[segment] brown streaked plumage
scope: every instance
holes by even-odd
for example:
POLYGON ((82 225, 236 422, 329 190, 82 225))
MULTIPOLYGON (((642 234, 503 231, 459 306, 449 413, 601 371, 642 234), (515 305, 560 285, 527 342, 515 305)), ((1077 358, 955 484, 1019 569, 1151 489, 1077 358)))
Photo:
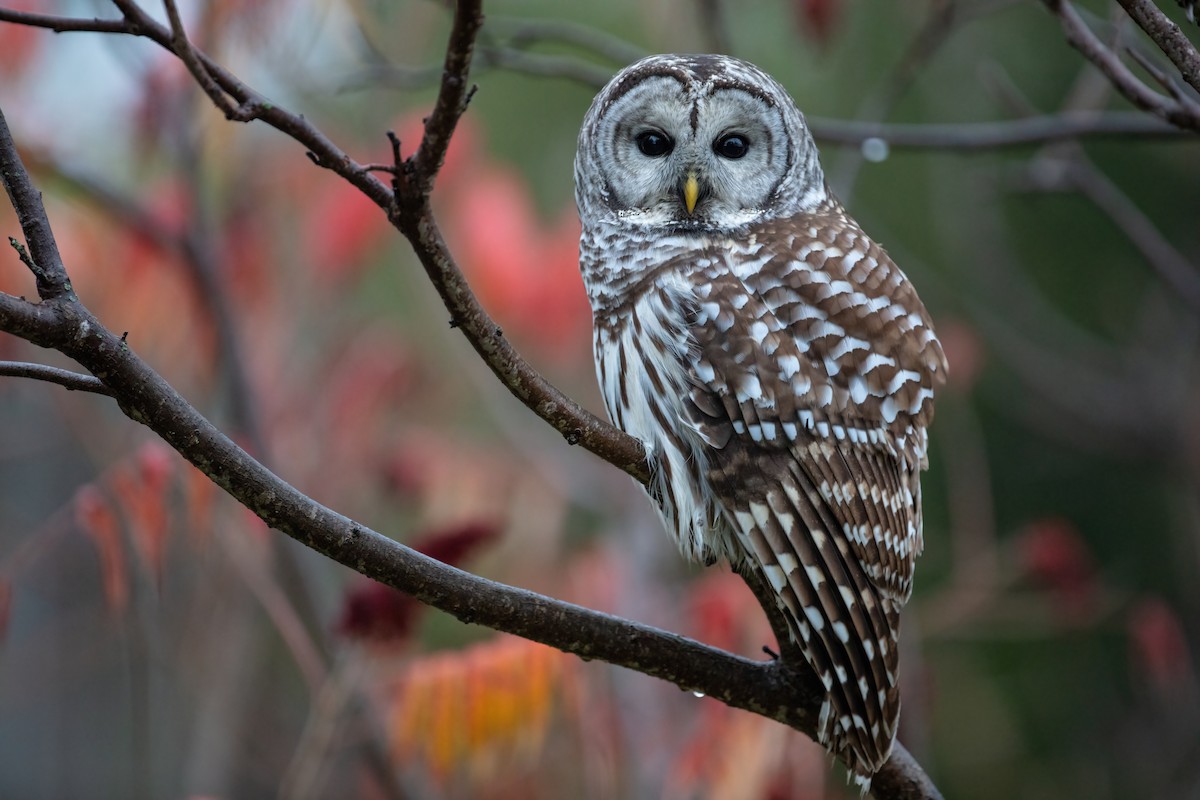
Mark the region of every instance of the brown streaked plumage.
POLYGON ((583 124, 576 164, 577 198, 582 219, 581 268, 594 311, 596 370, 614 424, 645 441, 655 474, 649 491, 685 557, 710 563, 724 558, 740 571, 752 570, 771 586, 796 642, 828 691, 818 730, 820 740, 845 761, 863 790, 890 753, 899 715, 897 642, 900 611, 911 593, 914 561, 922 547, 919 474, 926 464, 926 430, 933 413, 933 392, 945 379, 946 363, 927 312, 902 272, 847 214, 827 189, 804 119, 782 87, 751 64, 719 56, 656 56, 627 67, 599 94, 583 124))

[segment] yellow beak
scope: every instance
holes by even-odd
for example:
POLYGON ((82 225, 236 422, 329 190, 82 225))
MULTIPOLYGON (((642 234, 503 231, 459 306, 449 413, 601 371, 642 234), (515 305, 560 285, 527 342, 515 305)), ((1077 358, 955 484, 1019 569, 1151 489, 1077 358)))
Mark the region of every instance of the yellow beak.
POLYGON ((686 208, 689 215, 693 213, 699 197, 700 189, 696 174, 690 171, 685 181, 683 188, 683 197, 686 208))

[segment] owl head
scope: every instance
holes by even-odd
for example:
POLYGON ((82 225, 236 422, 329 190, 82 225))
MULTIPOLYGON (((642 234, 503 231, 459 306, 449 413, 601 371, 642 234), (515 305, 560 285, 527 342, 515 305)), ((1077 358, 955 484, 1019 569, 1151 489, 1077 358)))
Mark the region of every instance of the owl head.
POLYGON ((800 111, 781 84, 750 63, 721 55, 656 55, 641 60, 620 71, 594 99, 581 128, 575 165, 576 199, 584 225, 603 222, 625 226, 708 233, 728 231, 755 220, 789 216, 818 207, 828 197, 816 149, 800 111))

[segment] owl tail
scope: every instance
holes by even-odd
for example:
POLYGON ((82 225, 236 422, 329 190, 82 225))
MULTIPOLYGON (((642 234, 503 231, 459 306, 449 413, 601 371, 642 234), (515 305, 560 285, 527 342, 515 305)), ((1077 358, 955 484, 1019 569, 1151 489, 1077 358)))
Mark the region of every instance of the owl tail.
POLYGON ((886 732, 886 744, 878 738, 864 738, 862 729, 844 724, 845 717, 836 713, 834 697, 830 697, 822 704, 820 717, 817 723, 818 740, 846 766, 847 775, 846 780, 857 788, 860 797, 871 791, 871 779, 892 754, 892 748, 895 743, 895 721, 899 714, 899 693, 895 691, 893 723, 886 732))

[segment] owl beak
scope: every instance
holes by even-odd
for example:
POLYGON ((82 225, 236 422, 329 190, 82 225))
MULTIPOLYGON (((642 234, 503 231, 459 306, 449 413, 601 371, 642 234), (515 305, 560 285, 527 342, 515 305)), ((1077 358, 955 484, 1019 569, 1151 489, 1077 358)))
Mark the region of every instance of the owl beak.
POLYGON ((686 208, 689 215, 693 214, 700 195, 700 186, 697 178, 695 172, 689 172, 682 186, 681 194, 686 208))

